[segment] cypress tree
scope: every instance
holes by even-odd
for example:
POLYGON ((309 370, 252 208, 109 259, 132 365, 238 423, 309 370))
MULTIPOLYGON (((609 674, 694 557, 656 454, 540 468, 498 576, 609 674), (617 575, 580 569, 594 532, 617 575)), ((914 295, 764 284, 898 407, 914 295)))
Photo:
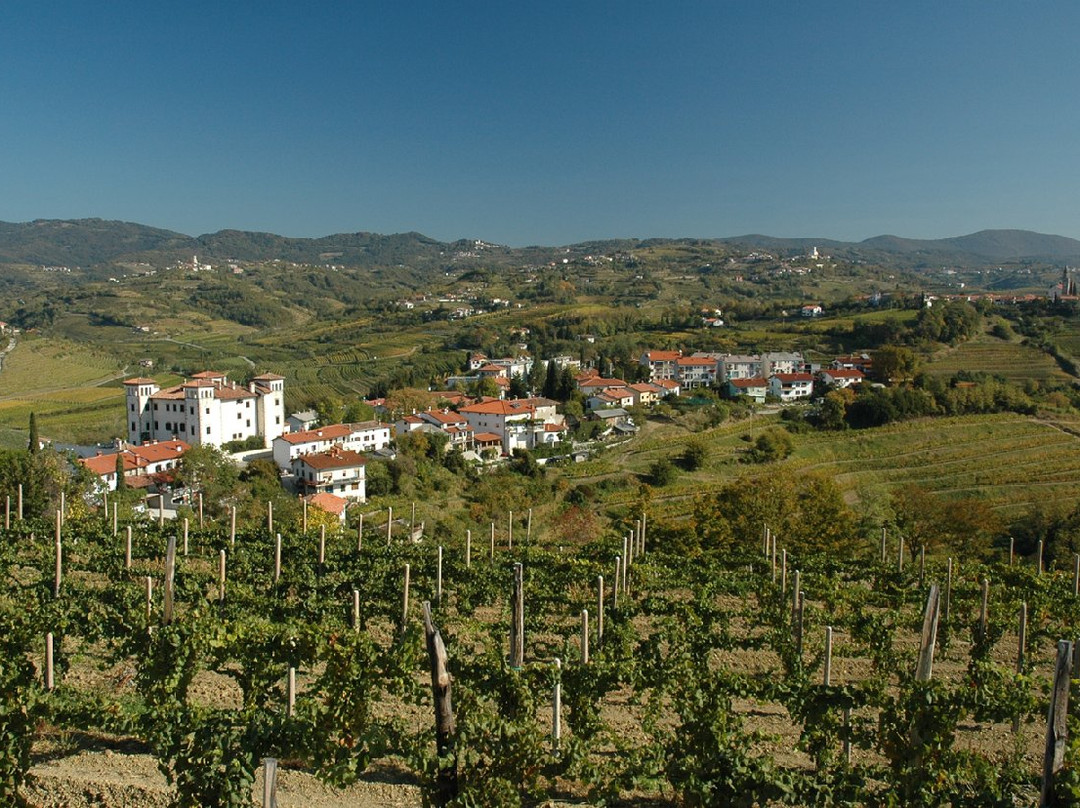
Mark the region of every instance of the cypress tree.
POLYGON ((39 450, 39 438, 35 412, 31 412, 29 418, 29 430, 28 451, 32 454, 36 454, 39 450))
POLYGON ((116 490, 118 491, 126 489, 127 485, 124 470, 123 453, 119 451, 116 455, 116 460, 115 471, 117 480, 116 481, 116 490))

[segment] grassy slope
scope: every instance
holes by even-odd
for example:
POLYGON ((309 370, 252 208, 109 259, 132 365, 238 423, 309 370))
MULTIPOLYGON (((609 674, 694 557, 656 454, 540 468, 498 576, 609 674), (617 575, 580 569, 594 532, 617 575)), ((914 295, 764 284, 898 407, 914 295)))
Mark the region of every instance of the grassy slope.
MULTIPOLYGON (((946 497, 976 497, 986 500, 1006 517, 1014 516, 1036 502, 1052 499, 1071 506, 1080 502, 1080 492, 1074 484, 1080 475, 1080 418, 1056 416, 1054 421, 1009 414, 916 420, 875 429, 833 433, 813 432, 795 435, 795 452, 785 463, 800 471, 821 473, 836 479, 849 502, 861 509, 879 509, 893 487, 911 482, 946 497)), ((692 435, 709 447, 709 460, 703 470, 680 474, 674 483, 656 491, 654 501, 659 512, 678 513, 696 496, 710 494, 741 475, 767 473, 768 467, 748 465, 740 462, 748 445, 745 437, 779 421, 767 416, 751 426, 749 422, 731 423, 694 434, 674 424, 650 423, 638 439, 608 451, 598 459, 566 470, 574 484, 630 477, 645 481, 649 464, 662 457, 677 460, 692 435)), ((610 506, 630 500, 633 487, 623 486, 605 499, 610 506)))

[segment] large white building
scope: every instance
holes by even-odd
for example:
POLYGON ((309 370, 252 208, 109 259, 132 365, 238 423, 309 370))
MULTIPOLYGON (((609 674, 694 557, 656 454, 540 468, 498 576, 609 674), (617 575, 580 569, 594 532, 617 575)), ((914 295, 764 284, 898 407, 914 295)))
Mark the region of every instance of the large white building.
POLYGON ((193 375, 191 380, 177 386, 163 389, 152 379, 138 378, 125 381, 128 434, 129 443, 136 445, 157 441, 178 439, 193 445, 219 446, 231 441, 244 440, 254 436, 261 437, 265 448, 286 430, 284 407, 284 378, 278 375, 266 374, 254 377, 246 386, 229 381, 224 373, 207 371, 193 375))

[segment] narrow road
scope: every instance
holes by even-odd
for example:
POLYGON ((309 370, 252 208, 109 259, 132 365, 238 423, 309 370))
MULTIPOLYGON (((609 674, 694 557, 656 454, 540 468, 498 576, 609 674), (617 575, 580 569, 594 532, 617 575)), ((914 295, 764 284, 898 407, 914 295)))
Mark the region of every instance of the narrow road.
POLYGON ((0 372, 3 368, 3 361, 6 355, 12 351, 16 345, 16 340, 13 334, 9 339, 7 346, 0 352, 0 372))

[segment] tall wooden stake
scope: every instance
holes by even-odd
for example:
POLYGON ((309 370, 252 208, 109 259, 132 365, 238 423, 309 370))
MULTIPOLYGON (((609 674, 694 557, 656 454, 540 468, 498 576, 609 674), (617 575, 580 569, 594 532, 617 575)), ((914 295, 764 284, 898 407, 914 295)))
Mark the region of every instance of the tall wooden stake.
POLYGON ((924 613, 924 617, 920 640, 920 648, 915 678, 919 681, 929 681, 932 677, 932 672, 939 613, 939 588, 937 584, 933 584, 930 589, 924 613))
POLYGON ((58 598, 60 594, 61 583, 62 579, 62 551, 61 528, 61 514, 57 510, 56 515, 55 538, 55 565, 54 588, 54 597, 58 598))
POLYGON ((513 510, 508 510, 508 523, 507 546, 508 551, 512 551, 513 547, 513 510))
POLYGON ((274 758, 265 758, 263 762, 264 781, 263 786, 263 808, 277 808, 276 794, 277 782, 277 760, 274 758))
POLYGON ((471 568, 471 530, 466 530, 465 564, 466 568, 467 569, 471 568))
POLYGON ((187 518, 185 517, 182 524, 183 534, 183 555, 186 557, 189 553, 189 523, 187 518))
POLYGON ((494 561, 495 555, 495 523, 496 522, 492 521, 490 527, 490 559, 494 561))
POLYGON ((580 646, 582 661, 583 664, 589 664, 589 614, 587 609, 583 609, 581 613, 581 635, 580 646))
POLYGON ((621 578, 621 565, 622 561, 620 556, 616 556, 615 563, 615 573, 613 581, 612 602, 612 608, 617 611, 618 607, 618 596, 621 578))
POLYGON ((1038 543, 1037 558, 1037 572, 1040 576, 1043 572, 1044 564, 1044 545, 1043 540, 1040 539, 1038 543))
POLYGON ((941 610, 941 617, 947 625, 950 617, 951 605, 951 598, 953 575, 953 559, 949 558, 947 564, 947 576, 945 593, 944 598, 944 603, 941 610))
POLYGON ((306 499, 302 499, 302 532, 306 534, 308 530, 308 503, 306 499))
POLYGON ((441 607, 443 580, 443 547, 440 545, 437 550, 437 565, 436 588, 436 601, 441 607))
POLYGON ((832 626, 827 626, 825 630, 824 664, 823 671, 823 683, 826 687, 831 685, 832 652, 833 640, 833 630, 832 626))
POLYGON ((511 668, 519 669, 523 666, 524 658, 524 600, 523 565, 519 562, 514 564, 513 573, 514 573, 512 603, 512 614, 509 663, 511 668))
POLYGON ((352 591, 352 623, 354 630, 358 632, 360 629, 360 593, 358 589, 354 588, 352 591))
MULTIPOLYGON (((1018 674, 1023 673, 1025 662, 1025 653, 1027 622, 1027 601, 1021 603, 1019 613, 1018 642, 1016 664, 1016 671, 1018 674)), ((1020 731, 1020 715, 1018 714, 1013 718, 1012 730, 1014 734, 1020 731)))
POLYGON ((886 540, 887 532, 885 527, 882 527, 881 532, 881 547, 880 551, 881 559, 881 563, 885 565, 886 559, 886 540))
POLYGON ((357 551, 358 553, 362 552, 363 546, 364 513, 360 513, 358 518, 357 535, 357 551))
POLYGON ((292 717, 295 713, 296 691, 296 667, 288 667, 287 688, 287 716, 292 717))
POLYGON ((604 626, 604 582, 602 574, 597 576, 597 633, 596 642, 598 649, 602 643, 604 626))
POLYGON ((219 602, 223 604, 225 599, 226 579, 226 551, 222 548, 219 552, 219 568, 218 572, 219 584, 219 602))
POLYGON ((989 579, 983 576, 981 587, 981 604, 979 620, 979 635, 981 640, 985 641, 987 636, 988 626, 989 590, 989 579))
POLYGON ((125 569, 130 570, 132 566, 132 528, 129 524, 126 528, 125 559, 125 569))
POLYGON ((275 542, 274 565, 274 584, 277 585, 280 581, 282 566, 282 538, 280 533, 276 535, 275 542))
POLYGON ((402 602, 402 613, 400 631, 404 634, 407 629, 408 622, 410 583, 410 564, 406 563, 404 566, 404 576, 402 602))
POLYGON ((456 726, 451 697, 452 678, 449 673, 448 656, 442 637, 432 620, 430 602, 424 602, 423 619, 434 703, 437 757, 440 762, 436 779, 437 805, 447 805, 457 794, 457 762, 454 740, 456 726))
POLYGON ((561 739, 561 660, 556 657, 554 661, 555 669, 555 681, 553 689, 552 708, 552 746, 554 751, 558 752, 561 739))
POLYGON ((1067 720, 1069 689, 1069 681, 1073 651, 1073 642, 1059 639, 1053 686, 1048 712, 1040 806, 1047 806, 1055 804, 1051 801, 1055 777, 1058 771, 1062 768, 1067 741, 1067 720))
POLYGON ((153 578, 147 575, 144 580, 145 586, 146 614, 148 622, 152 615, 153 591, 153 578))
POLYGON ((236 509, 235 505, 230 507, 230 545, 235 547, 236 537, 236 509))
POLYGON ((171 535, 168 540, 166 556, 164 591, 164 601, 163 622, 166 626, 173 621, 174 601, 175 564, 176 556, 176 535, 171 535))
POLYGON ((386 535, 387 541, 387 546, 390 546, 392 539, 392 533, 393 511, 392 506, 388 506, 387 531, 386 535))
MULTIPOLYGON (((205 528, 204 519, 203 496, 201 491, 197 493, 198 507, 198 514, 200 531, 205 528)), ((235 529, 234 531, 233 541, 235 541, 235 529)))
POLYGON ((54 690, 54 636, 52 632, 48 632, 46 636, 45 661, 45 687, 48 692, 54 690))
POLYGON ((273 505, 272 501, 267 501, 267 529, 268 533, 272 534, 274 533, 273 520, 273 505))

